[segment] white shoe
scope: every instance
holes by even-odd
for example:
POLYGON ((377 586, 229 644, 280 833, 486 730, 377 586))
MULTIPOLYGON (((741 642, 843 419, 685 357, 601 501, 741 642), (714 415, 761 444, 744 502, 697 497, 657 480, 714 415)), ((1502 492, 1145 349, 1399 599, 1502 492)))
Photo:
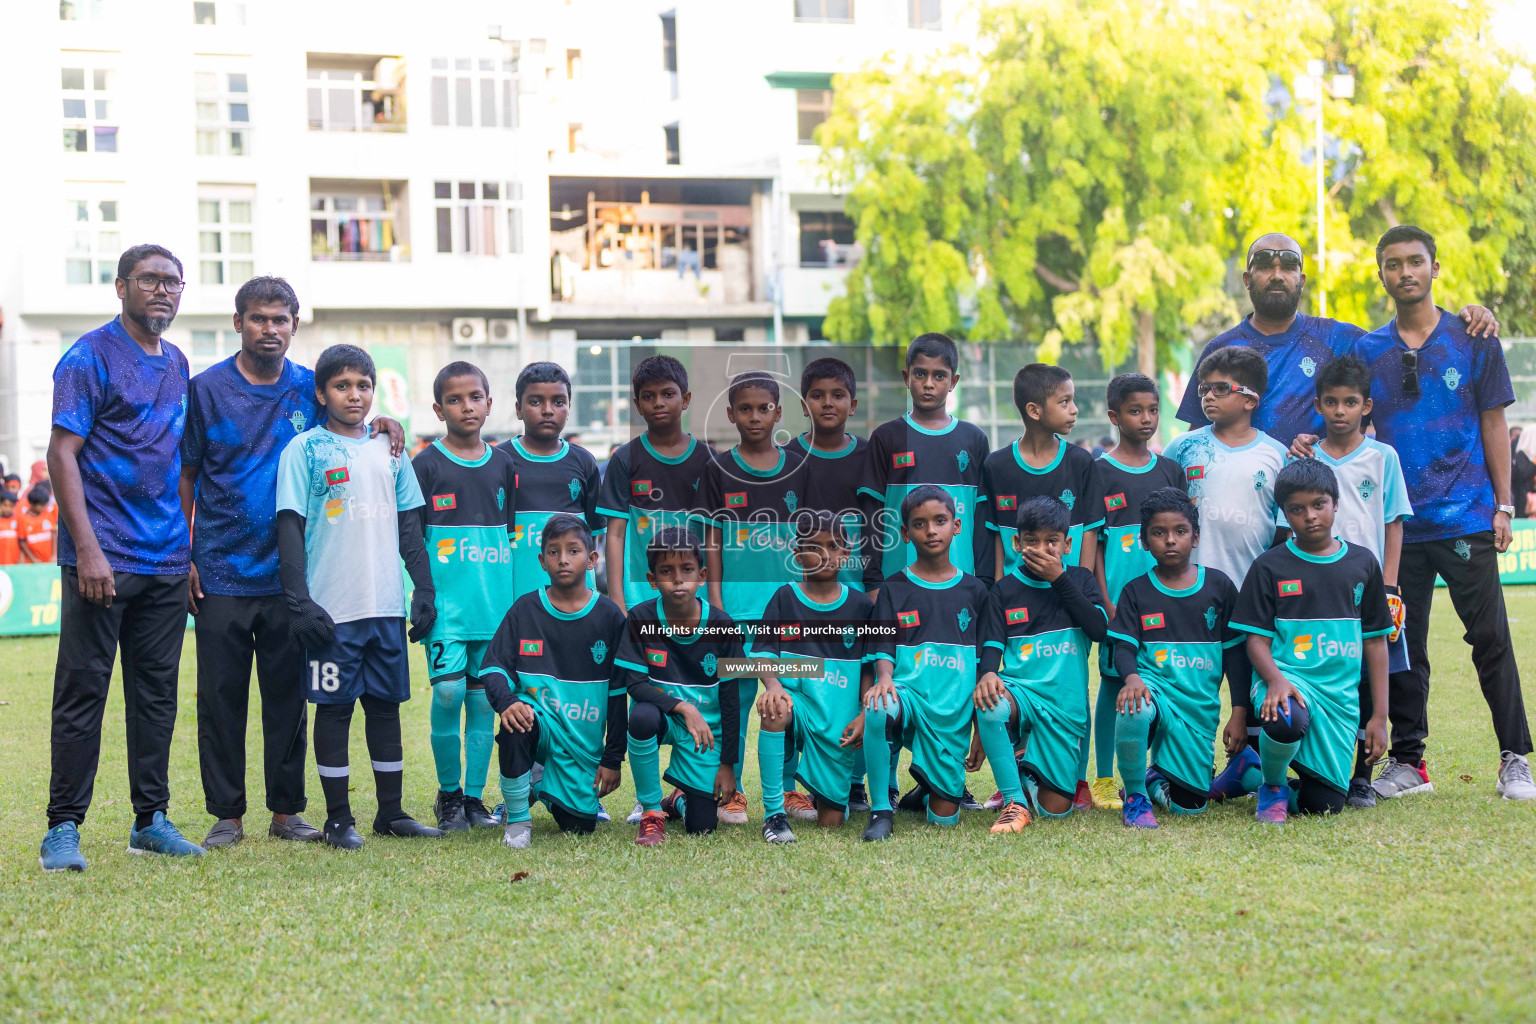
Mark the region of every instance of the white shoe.
POLYGON ((530 847, 532 829, 530 820, 511 822, 504 827, 503 845, 515 849, 525 849, 530 847))
POLYGON ((1498 775, 1497 791, 1505 800, 1529 800, 1536 799, 1536 784, 1533 784, 1531 769, 1525 756, 1504 750, 1501 755, 1501 765, 1498 775))
POLYGON ((639 823, 643 814, 643 807, 638 801, 632 810, 625 820, 625 823, 633 825, 639 823))

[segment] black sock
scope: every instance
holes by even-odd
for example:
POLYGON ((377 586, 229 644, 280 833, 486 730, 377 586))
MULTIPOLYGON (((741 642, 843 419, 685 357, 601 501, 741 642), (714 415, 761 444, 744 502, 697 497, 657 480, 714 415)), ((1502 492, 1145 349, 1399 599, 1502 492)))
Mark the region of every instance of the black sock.
POLYGON ((1366 750, 1363 742, 1357 741, 1356 749, 1357 753, 1351 780, 1362 780, 1369 781, 1371 776, 1371 766, 1366 763, 1366 750))
POLYGON ((315 759, 327 808, 327 821, 349 825, 354 823, 348 794, 350 779, 348 743, 353 704, 316 704, 313 728, 315 759))
POLYGON ((403 748, 399 715, 399 705, 364 695, 362 699, 365 716, 365 736, 375 778, 378 804, 378 822, 390 822, 407 816, 401 806, 403 786, 403 748))
POLYGON ((135 814, 135 830, 141 830, 149 826, 153 821, 154 812, 135 814))

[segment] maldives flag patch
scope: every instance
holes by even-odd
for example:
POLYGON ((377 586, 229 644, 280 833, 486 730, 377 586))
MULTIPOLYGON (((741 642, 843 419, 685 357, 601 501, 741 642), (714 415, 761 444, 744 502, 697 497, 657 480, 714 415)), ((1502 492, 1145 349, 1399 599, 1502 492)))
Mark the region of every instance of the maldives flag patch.
POLYGON ((1297 596, 1302 595, 1303 591, 1302 582, 1298 579, 1293 580, 1283 580, 1278 582, 1278 596, 1297 596))
POLYGON ((652 488, 652 482, 649 480, 633 480, 631 486, 631 492, 633 496, 647 496, 651 494, 652 488))
POLYGON ((898 612, 898 622, 901 627, 916 627, 920 625, 920 619, 919 612, 915 610, 898 612))
POLYGON ((915 454, 912 450, 907 452, 894 453, 892 457, 892 462, 893 468, 911 468, 915 466, 915 454))
POLYGON ((1186 478, 1189 480, 1196 480, 1203 479, 1205 473, 1205 469, 1204 465, 1186 467, 1186 478))
POLYGON ((746 492, 733 492, 724 494, 725 507, 730 508, 737 508, 746 507, 748 503, 746 492))
POLYGON ((1013 624, 1026 623, 1030 620, 1027 607, 1014 608, 1006 609, 1005 614, 1007 624, 1013 624))
POLYGON ((1104 499, 1106 510, 1110 512, 1116 511, 1125 508, 1127 503, 1123 493, 1106 496, 1104 499))
POLYGON ((434 510, 448 510, 456 508, 456 494, 432 495, 432 506, 434 510))
POLYGON ((543 644, 542 640, 536 640, 524 639, 520 641, 520 654, 524 656, 542 656, 542 652, 543 644))
POLYGON ((660 668, 664 668, 667 663, 667 651, 658 649, 645 649, 646 658, 648 665, 660 668))
POLYGON ((1163 613, 1142 614, 1141 619, 1142 630, 1146 630, 1164 628, 1165 622, 1163 613))
POLYGON ((996 498, 996 507, 1000 510, 1016 510, 1017 506, 1017 500, 1016 495, 998 495, 996 498))
POLYGON ((325 479, 328 485, 332 486, 348 482, 349 480, 349 474, 347 468, 344 467, 336 469, 328 470, 325 473, 325 479))

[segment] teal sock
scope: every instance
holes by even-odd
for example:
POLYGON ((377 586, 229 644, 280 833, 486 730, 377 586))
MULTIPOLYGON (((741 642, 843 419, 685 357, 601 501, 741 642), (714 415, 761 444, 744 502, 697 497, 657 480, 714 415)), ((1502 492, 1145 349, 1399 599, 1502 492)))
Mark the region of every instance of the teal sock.
POLYGON ((759 679, 755 678, 738 680, 739 705, 740 711, 738 733, 737 759, 733 765, 736 792, 744 792, 742 778, 750 720, 749 712, 756 700, 759 679))
POLYGON ((1013 711, 1013 704, 1004 698, 989 710, 979 710, 977 714, 978 728, 981 742, 998 789, 1007 800, 1024 803, 1024 795, 1016 762, 1013 743, 1008 734, 1008 723, 1013 711))
POLYGON ((952 814, 947 816, 942 816, 925 807, 928 824, 950 827, 957 825, 959 820, 960 814, 958 810, 952 814))
MULTIPOLYGON (((1085 732, 1080 739, 1077 780, 1086 780, 1092 746, 1093 732, 1090 724, 1090 729, 1085 732)), ((1087 695, 1085 691, 1085 705, 1087 695)))
POLYGON ((628 755, 635 787, 637 800, 645 811, 659 810, 662 797, 659 763, 659 743, 656 737, 640 740, 630 736, 627 743, 628 755))
POLYGON ((1250 766, 1243 771, 1239 779, 1239 783, 1244 792, 1249 794, 1256 793, 1263 780, 1261 768, 1254 766, 1250 766))
POLYGON ((1300 746, 1300 742, 1282 743, 1271 738, 1267 732, 1260 731, 1259 748, 1263 785, 1287 786, 1289 766, 1300 746))
POLYGON ((516 822, 526 821, 531 819, 529 798, 530 786, 530 773, 525 773, 514 779, 503 775, 500 778, 501 793, 506 806, 506 822, 516 822))
POLYGON ((445 680, 432 685, 432 696, 429 715, 430 737, 439 788, 442 792, 452 792, 460 789, 461 775, 460 748, 460 721, 466 693, 466 681, 461 679, 445 680))
MULTIPOLYGON (((865 728, 863 743, 865 765, 869 780, 868 797, 872 811, 888 811, 892 810, 889 792, 891 779, 893 775, 891 746, 887 738, 887 724, 891 713, 885 709, 866 710, 864 714, 865 728)), ((896 752, 899 757, 899 747, 896 752)))
POLYGON ((496 717, 483 688, 466 690, 464 701, 465 707, 464 745, 465 756, 464 789, 466 796, 477 799, 482 797, 487 778, 494 740, 494 725, 496 717))
POLYGON ((1094 713, 1094 724, 1093 728, 1096 775, 1099 779, 1113 777, 1115 758, 1117 752, 1118 716, 1116 706, 1116 700, 1123 686, 1123 681, 1115 677, 1101 677, 1094 713))
POLYGON ((762 797, 765 817, 784 813, 785 736, 783 732, 773 732, 760 727, 757 746, 762 797))
POLYGON ((793 743, 787 743, 785 750, 786 755, 783 767, 783 788, 786 793, 795 792, 797 788, 797 775, 800 756, 798 748, 793 743))
POLYGON ((1135 712, 1119 713, 1112 710, 1115 740, 1115 748, 1121 771, 1124 792, 1126 796, 1137 795, 1147 796, 1145 780, 1150 729, 1156 717, 1156 708, 1144 704, 1135 712))

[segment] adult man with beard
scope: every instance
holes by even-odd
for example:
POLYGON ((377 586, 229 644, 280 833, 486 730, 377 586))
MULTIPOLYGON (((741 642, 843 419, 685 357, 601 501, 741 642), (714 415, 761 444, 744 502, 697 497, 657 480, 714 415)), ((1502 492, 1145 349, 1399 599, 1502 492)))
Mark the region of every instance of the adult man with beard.
MULTIPOLYGON (((1249 248, 1242 280, 1254 308, 1251 315, 1207 343, 1194 365, 1217 349, 1231 345, 1245 345, 1263 354, 1269 369, 1269 388, 1253 417, 1253 425, 1289 447, 1297 434, 1323 434, 1325 423, 1314 407, 1315 390, 1313 376, 1324 364, 1342 355, 1358 355, 1356 344, 1366 332, 1360 327, 1328 318, 1308 316, 1297 312, 1306 278, 1300 244, 1286 234, 1272 233, 1260 237, 1249 248)), ((1497 336, 1498 324, 1490 310, 1470 304, 1458 312, 1472 337, 1497 336)), ((1192 375, 1176 416, 1196 429, 1207 424, 1192 375)))
POLYGON ((122 315, 77 339, 56 367, 48 467, 61 512, 57 551, 62 575, 61 622, 52 710, 49 827, 40 851, 40 865, 48 871, 85 870, 78 829, 90 804, 100 751, 101 725, 115 658, 121 645, 129 785, 135 818, 128 845, 130 852, 194 857, 204 851, 183 837, 165 815, 169 800, 168 759, 177 708, 177 678, 186 618, 186 585, 190 554, 187 522, 176 496, 188 387, 188 363, 182 352, 160 338, 175 317, 184 283, 181 264, 167 248, 140 244, 121 254, 115 284, 122 315))
MULTIPOLYGON (((307 722, 302 649, 290 636, 290 613, 277 575, 276 484, 280 454, 292 437, 315 426, 324 415, 316 400, 314 372, 285 359, 297 325, 300 301, 283 278, 266 276, 250 279, 236 292, 233 325, 241 334, 241 351, 192 378, 185 434, 181 443, 180 501, 188 521, 193 523, 192 562, 187 583, 189 606, 196 618, 199 756, 206 808, 217 820, 202 844, 208 849, 230 846, 244 839, 246 722, 253 659, 261 695, 267 805, 272 814, 268 835, 285 841, 321 841, 322 833, 299 816, 306 806, 304 768, 307 722)), ((394 420, 375 419, 374 432, 388 428, 395 456, 403 449, 403 430, 394 420)))

